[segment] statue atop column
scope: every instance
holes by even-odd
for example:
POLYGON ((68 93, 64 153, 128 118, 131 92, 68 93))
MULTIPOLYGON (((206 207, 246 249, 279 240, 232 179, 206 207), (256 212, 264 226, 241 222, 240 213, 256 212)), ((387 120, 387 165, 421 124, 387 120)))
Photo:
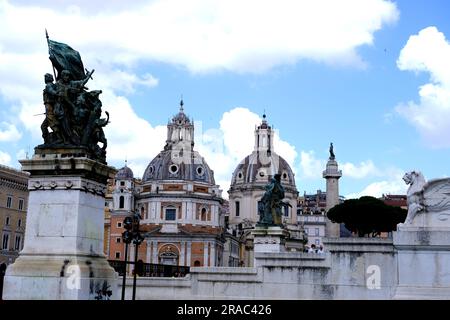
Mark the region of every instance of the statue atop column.
POLYGON ((95 70, 89 71, 84 68, 79 52, 64 44, 49 39, 46 31, 47 40, 49 51, 49 57, 52 63, 54 76, 48 73, 44 75, 45 85, 43 96, 45 111, 45 118, 41 125, 42 137, 45 142, 36 149, 64 149, 83 150, 89 157, 101 162, 106 162, 106 154, 107 140, 102 129, 109 123, 109 115, 106 111, 107 118, 101 118, 102 112, 102 103, 99 98, 101 90, 90 90, 85 86, 91 78, 95 70), (97 145, 100 141, 102 146, 97 145))
POLYGON ((275 174, 270 183, 265 187, 266 191, 260 202, 258 209, 260 217, 259 221, 257 225, 262 226, 282 226, 282 208, 290 205, 290 204, 282 202, 285 196, 285 192, 283 187, 281 184, 281 174, 275 174))
POLYGON ((329 160, 335 160, 335 157, 333 144, 331 141, 329 151, 330 155, 329 160))

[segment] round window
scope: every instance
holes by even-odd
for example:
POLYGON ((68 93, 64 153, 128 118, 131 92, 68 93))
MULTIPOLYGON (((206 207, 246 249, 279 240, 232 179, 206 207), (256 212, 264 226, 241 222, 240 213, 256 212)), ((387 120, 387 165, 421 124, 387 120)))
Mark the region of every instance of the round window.
POLYGON ((204 170, 202 166, 198 166, 196 169, 197 174, 201 176, 202 175, 204 174, 204 170))
POLYGON ((241 179, 243 178, 243 176, 242 172, 239 172, 238 174, 238 178, 241 179))
POLYGON ((153 174, 154 170, 154 168, 152 165, 149 169, 149 173, 152 174, 153 174))
POLYGON ((260 177, 264 177, 265 175, 264 171, 260 171, 259 174, 260 177))
POLYGON ((287 179, 287 173, 283 173, 283 179, 287 179))
POLYGON ((169 171, 173 174, 177 173, 178 169, 178 166, 174 164, 172 164, 171 166, 170 164, 169 171))

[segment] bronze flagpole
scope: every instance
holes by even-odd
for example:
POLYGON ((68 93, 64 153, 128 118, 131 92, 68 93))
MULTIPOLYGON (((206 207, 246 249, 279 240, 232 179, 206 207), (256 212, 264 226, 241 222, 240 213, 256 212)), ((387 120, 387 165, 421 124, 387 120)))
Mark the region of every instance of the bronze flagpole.
MULTIPOLYGON (((48 46, 49 50, 50 53, 50 51, 49 36, 46 28, 45 27, 45 32, 48 46)), ((52 65, 55 81, 57 80, 54 64, 53 66, 53 62, 52 61, 52 65)))

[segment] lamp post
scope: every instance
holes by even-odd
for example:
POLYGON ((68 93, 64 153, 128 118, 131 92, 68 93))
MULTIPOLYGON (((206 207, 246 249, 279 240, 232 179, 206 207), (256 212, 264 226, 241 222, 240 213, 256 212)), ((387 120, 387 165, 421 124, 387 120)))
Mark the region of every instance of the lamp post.
POLYGON ((132 300, 135 300, 136 290, 137 267, 138 249, 143 240, 144 239, 139 230, 140 220, 141 218, 139 213, 137 209, 133 217, 133 244, 135 244, 134 268, 133 289, 132 300))
POLYGON ((139 230, 140 218, 138 211, 136 211, 132 217, 126 217, 123 222, 125 230, 122 235, 123 241, 125 244, 125 259, 124 263, 125 265, 125 269, 123 274, 122 289, 122 300, 126 299, 125 298, 126 276, 126 269, 128 262, 128 247, 131 242, 135 244, 134 267, 133 290, 132 296, 132 300, 135 300, 136 287, 136 283, 137 267, 136 269, 138 253, 138 248, 144 239, 139 230))
POLYGON ((132 218, 130 217, 126 217, 123 222, 123 223, 125 230, 122 235, 123 241, 125 244, 124 268, 122 286, 122 295, 121 299, 124 300, 125 298, 126 275, 127 271, 128 247, 132 240, 132 218))

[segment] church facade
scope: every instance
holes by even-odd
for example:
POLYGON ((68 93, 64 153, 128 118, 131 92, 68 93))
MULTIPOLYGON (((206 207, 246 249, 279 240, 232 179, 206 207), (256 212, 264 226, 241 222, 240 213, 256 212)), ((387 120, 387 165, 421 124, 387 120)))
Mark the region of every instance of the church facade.
MULTIPOLYGON (((225 239, 223 224, 222 196, 220 188, 215 182, 214 173, 201 155, 194 148, 194 125, 184 112, 182 101, 179 111, 167 125, 167 137, 165 147, 148 165, 141 180, 135 178, 131 169, 126 166, 119 170, 113 183, 110 210, 110 225, 109 258, 113 260, 123 260, 124 245, 119 238, 124 230, 121 223, 125 217, 133 214, 137 209, 141 217, 140 229, 146 238, 139 248, 139 259, 146 263, 185 266, 217 266, 228 265, 223 259, 225 239)), ((134 247, 131 246, 130 257, 134 257, 134 247)))

